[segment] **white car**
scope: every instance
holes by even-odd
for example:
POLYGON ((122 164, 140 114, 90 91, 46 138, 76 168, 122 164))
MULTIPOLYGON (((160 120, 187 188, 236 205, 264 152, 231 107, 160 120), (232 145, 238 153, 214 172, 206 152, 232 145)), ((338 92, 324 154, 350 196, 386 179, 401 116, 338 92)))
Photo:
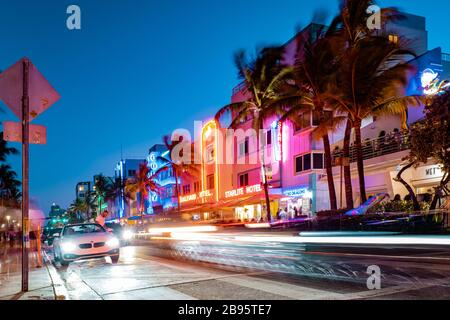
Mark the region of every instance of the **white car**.
POLYGON ((120 240, 100 225, 95 223, 87 223, 85 224, 80 224, 68 225, 64 227, 59 235, 55 235, 55 239, 53 245, 55 261, 59 261, 61 265, 66 266, 71 262, 80 260, 100 258, 110 256, 113 263, 118 263, 120 252, 120 240))

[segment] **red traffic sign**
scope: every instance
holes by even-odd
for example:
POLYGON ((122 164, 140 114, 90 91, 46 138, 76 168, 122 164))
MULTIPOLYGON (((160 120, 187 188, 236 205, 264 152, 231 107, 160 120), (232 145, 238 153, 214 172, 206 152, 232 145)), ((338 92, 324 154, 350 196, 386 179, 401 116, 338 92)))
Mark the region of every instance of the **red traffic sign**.
MULTIPOLYGON (((22 142, 22 124, 17 122, 6 121, 8 122, 3 122, 3 130, 4 128, 3 138, 5 141, 14 142, 22 142)), ((30 143, 43 145, 46 144, 47 137, 46 136, 46 126, 36 125, 30 124, 29 141, 30 143)))
MULTIPOLYGON (((60 96, 34 65, 29 60, 29 87, 28 91, 29 99, 29 121, 31 121, 46 110, 52 105, 60 99, 60 96)), ((0 74, 0 98, 21 121, 22 119, 22 107, 23 85, 23 63, 27 58, 23 58, 0 74)))

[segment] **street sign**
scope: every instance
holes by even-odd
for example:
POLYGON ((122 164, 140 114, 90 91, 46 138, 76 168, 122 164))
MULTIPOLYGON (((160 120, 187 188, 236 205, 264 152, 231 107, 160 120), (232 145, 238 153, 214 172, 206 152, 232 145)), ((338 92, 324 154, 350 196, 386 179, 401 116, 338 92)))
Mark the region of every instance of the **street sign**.
MULTIPOLYGON (((5 121, 7 122, 3 122, 3 126, 4 132, 3 137, 5 141, 14 142, 22 142, 22 124, 17 122, 5 121)), ((46 127, 39 125, 34 125, 30 124, 29 141, 30 143, 43 145, 46 144, 46 127)))
MULTIPOLYGON (((52 105, 60 99, 60 95, 56 92, 50 84, 33 64, 29 62, 28 79, 29 83, 28 91, 29 99, 29 121, 31 121, 46 110, 52 105)), ((0 74, 0 98, 21 121, 22 119, 22 108, 24 69, 23 65, 26 58, 23 58, 0 74)))
POLYGON ((31 126, 30 122, 61 98, 59 95, 31 62, 27 57, 22 59, 2 73, 0 75, 0 97, 5 103, 21 121, 20 125, 19 123, 21 134, 17 132, 17 124, 10 123, 7 134, 7 139, 16 140, 22 143, 22 292, 29 292, 29 228, 28 224, 29 216, 29 144, 34 142, 37 143, 45 142, 45 127, 39 126, 31 126))

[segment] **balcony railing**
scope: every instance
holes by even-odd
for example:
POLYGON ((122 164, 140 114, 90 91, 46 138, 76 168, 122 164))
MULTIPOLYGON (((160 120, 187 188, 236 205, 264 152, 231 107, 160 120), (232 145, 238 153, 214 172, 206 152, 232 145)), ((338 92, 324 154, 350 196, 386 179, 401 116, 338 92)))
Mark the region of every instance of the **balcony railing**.
MULTIPOLYGON (((410 149, 410 141, 408 132, 402 133, 398 132, 396 133, 392 133, 382 137, 376 139, 363 141, 362 146, 363 159, 366 160, 371 159, 390 154, 392 154, 410 149)), ((333 162, 333 166, 337 165, 336 164, 336 159, 343 156, 343 149, 336 149, 332 152, 333 162)), ((350 146, 350 162, 356 162, 357 158, 355 145, 350 146)))

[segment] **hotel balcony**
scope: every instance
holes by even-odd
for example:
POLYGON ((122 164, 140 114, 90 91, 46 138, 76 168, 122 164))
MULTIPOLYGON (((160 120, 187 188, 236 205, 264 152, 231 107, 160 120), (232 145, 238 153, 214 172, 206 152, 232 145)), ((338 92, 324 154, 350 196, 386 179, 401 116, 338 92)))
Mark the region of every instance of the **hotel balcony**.
MULTIPOLYGON (((362 141, 362 145, 363 159, 367 160, 376 158, 401 152, 405 151, 410 149, 409 134, 407 131, 402 133, 398 132, 386 135, 376 139, 362 141)), ((338 158, 343 156, 343 152, 342 148, 335 147, 337 149, 332 150, 333 166, 336 166, 336 161, 338 158)), ((350 162, 352 163, 356 162, 357 158, 356 153, 356 149, 354 145, 351 145, 350 150, 350 162)))

